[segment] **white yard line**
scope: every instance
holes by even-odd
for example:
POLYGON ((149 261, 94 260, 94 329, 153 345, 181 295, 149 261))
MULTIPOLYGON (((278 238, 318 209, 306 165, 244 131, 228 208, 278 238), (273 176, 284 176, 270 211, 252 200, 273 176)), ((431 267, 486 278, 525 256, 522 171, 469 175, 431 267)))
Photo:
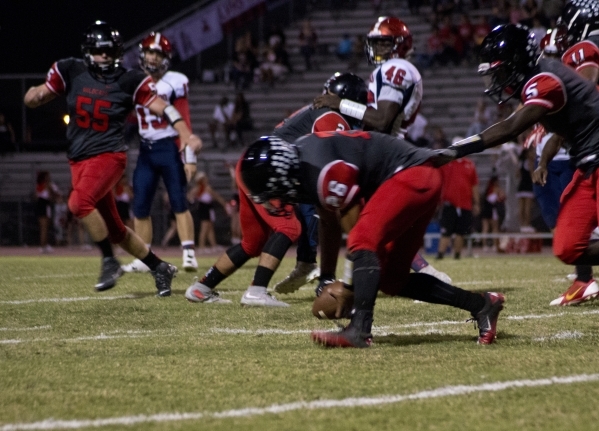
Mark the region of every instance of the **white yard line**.
POLYGON ((0 331, 29 331, 38 330, 51 329, 51 325, 46 325, 42 326, 28 327, 23 328, 13 327, 0 327, 0 331))
POLYGON ((295 402, 286 404, 276 404, 266 407, 250 407, 214 412, 164 413, 152 415, 142 415, 95 419, 64 420, 48 419, 39 422, 6 424, 0 427, 0 431, 41 430, 72 429, 121 425, 132 425, 142 423, 152 423, 175 422, 187 420, 198 420, 204 418, 244 418, 269 414, 279 414, 292 411, 375 406, 401 403, 407 401, 435 399, 435 398, 459 396, 483 392, 495 392, 512 389, 530 388, 570 384, 594 382, 599 380, 599 374, 584 374, 564 377, 552 377, 534 380, 516 380, 501 382, 484 383, 479 385, 465 385, 447 386, 404 395, 386 395, 375 397, 366 397, 295 402))
POLYGON ((86 277, 97 276, 97 273, 80 273, 72 272, 74 273, 52 274, 40 275, 36 275, 16 277, 12 278, 15 280, 27 280, 37 279, 60 278, 65 278, 82 277, 86 277))
POLYGON ((136 331, 132 330, 127 332, 118 331, 111 333, 102 333, 98 335, 59 339, 49 338, 21 339, 8 339, 0 340, 0 344, 12 344, 33 343, 50 341, 51 342, 70 342, 93 341, 109 340, 113 339, 134 338, 156 336, 173 335, 170 333, 163 333, 157 334, 155 331, 143 330, 136 331))
POLYGON ((22 300, 18 300, 0 301, 0 304, 14 305, 18 305, 36 303, 49 303, 56 302, 54 303, 67 302, 74 302, 94 300, 107 300, 130 299, 135 299, 142 298, 142 296, 130 295, 124 295, 120 296, 102 296, 84 297, 50 298, 45 298, 22 300))

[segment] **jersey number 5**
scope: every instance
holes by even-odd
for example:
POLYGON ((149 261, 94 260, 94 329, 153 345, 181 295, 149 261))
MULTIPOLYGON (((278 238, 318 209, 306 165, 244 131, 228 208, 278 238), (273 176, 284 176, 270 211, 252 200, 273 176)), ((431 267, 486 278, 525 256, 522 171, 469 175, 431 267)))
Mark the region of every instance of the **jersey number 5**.
POLYGON ((104 132, 108 129, 109 123, 109 117, 107 113, 101 112, 102 108, 110 108, 111 104, 109 101, 98 99, 94 101, 91 97, 78 96, 76 102, 76 112, 77 116, 76 121, 77 125, 81 128, 91 128, 96 131, 100 132, 104 132), (85 108, 87 106, 93 107, 91 115, 85 108))
POLYGON ((396 66, 392 66, 392 67, 388 69, 385 75, 388 81, 392 82, 393 84, 397 86, 401 86, 403 82, 404 78, 406 74, 406 71, 402 69, 397 69, 397 73, 396 70, 396 66))

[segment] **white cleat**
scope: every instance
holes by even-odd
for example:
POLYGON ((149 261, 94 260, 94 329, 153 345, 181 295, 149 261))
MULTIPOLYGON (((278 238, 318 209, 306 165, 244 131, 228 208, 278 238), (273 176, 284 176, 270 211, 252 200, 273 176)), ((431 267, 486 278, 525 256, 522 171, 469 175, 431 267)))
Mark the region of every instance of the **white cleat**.
POLYGON ((430 275, 448 284, 451 284, 452 280, 446 273, 437 270, 429 264, 423 268, 419 271, 417 272, 430 275))
POLYGON ((198 268, 198 264, 196 259, 194 250, 192 249, 184 249, 183 252, 183 267, 184 271, 189 272, 196 272, 198 268))
POLYGON ((208 303, 231 303, 232 301, 225 299, 221 298, 218 292, 199 282, 196 277, 193 284, 186 290, 185 296, 187 300, 191 302, 208 303))
POLYGON ((140 260, 139 259, 135 259, 134 261, 128 264, 124 265, 121 266, 121 268, 124 272, 131 273, 141 273, 150 272, 150 268, 146 265, 140 260))
POLYGON ((289 307, 289 304, 278 300, 267 292, 267 288, 260 286, 250 286, 243 295, 241 299, 241 304, 248 306, 278 307, 289 307))
POLYGON ((320 276, 320 270, 317 264, 315 263, 298 262, 295 267, 287 277, 274 286, 274 292, 286 294, 295 292, 304 285, 312 282, 320 276))

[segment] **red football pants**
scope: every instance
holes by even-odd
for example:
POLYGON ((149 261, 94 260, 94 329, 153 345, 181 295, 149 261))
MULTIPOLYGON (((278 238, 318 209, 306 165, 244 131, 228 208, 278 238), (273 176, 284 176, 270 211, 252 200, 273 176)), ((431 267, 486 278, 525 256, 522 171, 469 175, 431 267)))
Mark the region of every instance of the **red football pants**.
POLYGON ((252 257, 259 256, 266 242, 272 233, 279 232, 287 236, 293 243, 298 239, 301 231, 301 224, 293 211, 288 217, 276 216, 271 215, 262 205, 254 203, 249 196, 247 188, 241 179, 240 166, 239 162, 236 169, 236 181, 239 191, 240 204, 239 205, 240 223, 242 234, 241 246, 246 254, 252 257))
POLYGON ((358 221, 348 236, 348 249, 350 253, 359 250, 367 250, 376 252, 381 264, 380 290, 390 295, 397 295, 406 281, 414 257, 423 244, 423 238, 427 227, 436 211, 441 193, 441 175, 438 169, 424 165, 409 168, 396 174, 380 186, 362 210, 358 221))
POLYGON ((78 218, 83 218, 90 214, 94 209, 98 209, 107 226, 111 243, 118 244, 124 240, 126 233, 126 229, 118 213, 114 196, 113 189, 125 172, 127 157, 125 152, 117 153, 104 153, 78 162, 70 161, 73 190, 69 198, 68 205, 71 212, 78 218))
POLYGON ((574 264, 588 246, 591 233, 598 226, 599 208, 597 198, 599 191, 598 179, 599 170, 595 170, 591 176, 585 179, 583 170, 577 169, 571 181, 562 194, 561 198, 560 207, 555 229, 553 241, 553 249, 554 255, 567 264, 574 264))

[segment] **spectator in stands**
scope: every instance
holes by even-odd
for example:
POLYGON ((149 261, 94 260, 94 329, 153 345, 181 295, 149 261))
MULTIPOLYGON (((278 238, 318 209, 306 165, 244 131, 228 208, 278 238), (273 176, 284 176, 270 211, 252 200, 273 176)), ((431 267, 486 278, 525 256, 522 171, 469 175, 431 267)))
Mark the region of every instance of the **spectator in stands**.
MULTIPOLYGON (((464 241, 463 237, 471 232, 473 221, 473 216, 478 216, 480 209, 480 193, 478 187, 478 177, 474 163, 469 158, 462 158, 451 162, 441 167, 443 182, 441 198, 443 205, 441 220, 441 238, 439 243, 437 259, 442 259, 450 244, 452 236, 454 236, 453 245, 454 259, 460 259, 464 241), (462 163, 455 164, 460 159, 462 163)), ((460 141, 462 137, 454 137, 453 143, 460 141)))
POLYGON ((429 143, 426 137, 426 128, 428 124, 426 117, 419 112, 416 116, 413 123, 407 127, 406 139, 411 142, 420 147, 428 147, 429 143))
POLYGON ((47 171, 41 171, 37 173, 36 184, 36 212, 40 233, 40 253, 52 253, 53 249, 48 243, 49 230, 51 222, 53 219, 53 205, 60 193, 59 189, 51 180, 50 173, 47 171))
POLYGON ((214 201, 218 202, 224 209, 228 203, 209 185, 207 175, 201 171, 196 174, 194 184, 188 192, 188 200, 194 204, 192 208, 195 216, 195 226, 199 226, 198 239, 198 253, 214 251, 217 246, 214 228, 215 215, 214 208, 214 201), (211 248, 206 248, 207 243, 211 248))
POLYGON ((488 33, 492 30, 492 26, 485 15, 480 15, 477 22, 474 26, 473 33, 473 56, 476 60, 478 57, 478 53, 480 49, 482 42, 488 33))
MULTIPOLYGON (((510 22, 511 3, 510 0, 501 0, 495 4, 492 9, 492 13, 488 20, 489 30, 482 37, 486 36, 490 32, 492 28, 496 27, 497 25, 506 24, 510 22)), ((480 15, 481 18, 485 18, 487 21, 487 17, 483 15, 480 15)))
POLYGON ((498 234, 505 215, 505 206, 506 194, 499 182, 499 178, 494 168, 484 193, 481 214, 483 251, 490 251, 489 243, 493 245, 492 250, 499 251, 499 238, 487 239, 484 235, 488 233, 498 234))
POLYGON ((302 27, 298 36, 299 41, 300 51, 305 61, 305 66, 306 70, 312 70, 313 66, 313 62, 312 60, 316 50, 318 39, 318 37, 309 20, 303 20, 302 27))
POLYGON ((208 126, 211 137, 213 148, 218 148, 219 146, 216 137, 216 132, 220 131, 223 135, 226 144, 225 148, 229 147, 231 143, 231 133, 235 130, 233 119, 233 115, 235 107, 235 104, 229 100, 228 96, 223 96, 214 109, 212 119, 209 121, 208 126))
POLYGON ((261 62, 255 72, 255 76, 259 81, 267 84, 271 87, 274 86, 275 82, 283 78, 286 74, 290 72, 289 61, 286 50, 280 45, 268 46, 263 53, 261 62))
POLYGON ((426 52, 424 53, 416 53, 415 64, 419 69, 426 69, 439 64, 444 64, 445 60, 443 55, 444 49, 444 45, 439 33, 439 28, 437 25, 433 25, 431 29, 431 34, 427 37, 426 52))
POLYGON ((440 149, 447 148, 450 144, 449 140, 448 140, 442 127, 437 125, 432 125, 432 136, 431 141, 430 148, 435 149, 440 149))
POLYGON ((55 241, 56 245, 67 245, 68 219, 68 214, 69 212, 67 203, 61 194, 57 194, 54 204, 53 224, 55 235, 55 241))
POLYGON ((232 195, 227 206, 227 212, 231 221, 230 227, 231 241, 231 245, 240 244, 242 237, 242 233, 240 219, 240 202, 239 191, 237 186, 235 170, 235 164, 226 162, 226 166, 229 172, 231 179, 231 183, 232 195))
POLYGON ((474 26, 471 21, 469 15, 466 13, 462 13, 460 17, 460 22, 457 28, 457 32, 462 44, 463 50, 463 56, 471 61, 476 61, 477 60, 472 58, 472 52, 474 41, 474 26))
POLYGON ((531 26, 530 30, 535 36, 536 40, 540 42, 547 32, 547 28, 543 25, 541 21, 540 16, 537 15, 532 18, 531 26))
POLYGON ((519 161, 519 179, 517 193, 519 211, 520 231, 528 233, 534 232, 534 228, 531 225, 531 214, 534 197, 533 189, 532 174, 534 171, 535 151, 531 148, 522 148, 518 159, 519 161))
POLYGON ((286 49, 286 37, 284 31, 276 24, 274 22, 271 26, 266 38, 267 46, 273 47, 278 45, 285 49, 286 49))
POLYGON ((114 192, 118 214, 125 225, 134 230, 133 222, 131 215, 131 203, 133 199, 133 189, 127 178, 126 174, 124 174, 116 185, 115 184, 114 192))
POLYGON ((471 136, 474 134, 478 134, 493 124, 495 115, 494 114, 495 109, 487 104, 486 100, 483 96, 477 100, 477 104, 475 109, 474 118, 472 122, 469 126, 467 131, 467 135, 471 136))
POLYGON ((232 118, 234 125, 234 129, 236 136, 235 143, 239 144, 242 148, 244 145, 243 132, 253 130, 253 121, 250 110, 250 105, 246 99, 243 92, 238 92, 236 96, 232 118))
POLYGON ((352 46, 352 54, 350 58, 348 66, 348 70, 355 73, 358 69, 359 65, 364 59, 364 50, 365 40, 363 34, 359 34, 355 36, 355 39, 352 46))
POLYGON ((254 71, 258 64, 256 57, 256 49, 252 39, 251 32, 247 31, 244 35, 240 37, 236 40, 234 57, 232 62, 231 75, 231 79, 234 83, 236 90, 240 90, 247 89, 250 85, 253 79, 254 71))
POLYGON ((345 33, 342 37, 340 41, 339 41, 335 50, 336 55, 340 60, 345 61, 349 60, 353 54, 353 42, 349 34, 345 33))
MULTIPOLYGON (((521 17, 519 21, 520 23, 529 27, 530 28, 534 28, 534 19, 536 18, 540 20, 539 9, 538 4, 536 0, 520 0, 520 9, 521 17)), ((540 37, 536 40, 540 41, 540 37)))
POLYGON ((16 140, 14 130, 10 122, 7 121, 4 113, 0 112, 0 154, 16 150, 16 140))
POLYGON ((450 15, 444 15, 439 26, 439 33, 438 33, 443 45, 442 55, 438 57, 438 59, 442 66, 447 64, 450 62, 457 66, 463 57, 463 45, 461 39, 452 23, 452 19, 450 15))

